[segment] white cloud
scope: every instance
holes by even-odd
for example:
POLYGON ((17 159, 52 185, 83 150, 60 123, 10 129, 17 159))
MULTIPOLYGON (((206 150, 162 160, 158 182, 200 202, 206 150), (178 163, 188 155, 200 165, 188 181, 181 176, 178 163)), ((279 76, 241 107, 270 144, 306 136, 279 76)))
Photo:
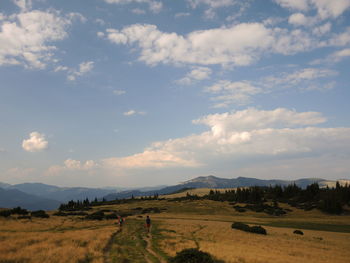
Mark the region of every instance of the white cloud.
POLYGON ((332 53, 325 58, 319 59, 313 60, 315 61, 310 62, 310 65, 329 64, 337 63, 349 57, 350 57, 350 50, 349 48, 345 48, 345 49, 340 50, 332 53))
POLYGON ((48 142, 45 137, 45 135, 38 132, 34 132, 30 133, 30 138, 22 141, 22 146, 25 151, 32 152, 37 152, 42 151, 48 148, 48 142))
POLYGON ((105 33, 101 32, 97 32, 97 36, 100 38, 103 38, 105 35, 105 33))
POLYGON ((212 96, 211 99, 214 103, 213 108, 224 108, 233 105, 240 106, 250 104, 253 100, 254 96, 261 94, 267 94, 276 91, 285 89, 296 88, 302 91, 312 91, 310 90, 326 91, 335 87, 336 83, 328 79, 330 79, 337 76, 337 72, 333 70, 316 68, 306 68, 297 70, 293 72, 285 72, 279 75, 269 76, 256 81, 250 81, 246 80, 238 81, 221 80, 210 86, 203 88, 204 92, 208 93, 212 96), (326 84, 325 81, 329 81, 326 84))
POLYGON ((175 154, 165 151, 159 150, 146 150, 142 153, 136 154, 131 156, 119 158, 109 158, 103 160, 103 165, 108 168, 127 169, 152 168, 165 168, 182 166, 185 167, 195 167, 199 165, 192 160, 184 159, 180 157, 175 154))
POLYGON ((247 104, 251 102, 251 98, 252 96, 263 92, 263 89, 256 87, 251 83, 247 81, 241 81, 233 82, 225 80, 221 80, 213 85, 208 87, 204 89, 206 93, 207 92, 216 95, 211 99, 217 103, 213 106, 216 108, 226 107, 230 105, 230 104, 243 105, 247 104))
POLYGON ((196 8, 200 5, 206 5, 210 7, 211 8, 217 8, 231 6, 237 3, 237 1, 235 0, 187 0, 187 1, 190 5, 192 8, 196 8))
POLYGON ((309 8, 309 1, 307 0, 274 0, 275 2, 285 8, 296 10, 307 11, 309 8))
POLYGON ((71 174, 71 172, 89 172, 99 168, 99 164, 92 160, 88 160, 84 162, 77 160, 72 159, 68 159, 64 161, 63 165, 54 165, 48 168, 45 174, 50 176, 51 175, 59 175, 63 173, 68 172, 71 174))
POLYGON ((110 4, 130 4, 135 3, 142 4, 146 4, 148 5, 150 10, 154 13, 158 13, 162 10, 163 6, 162 2, 153 0, 103 0, 106 2, 110 4))
POLYGON ((131 10, 133 12, 131 13, 142 15, 140 14, 145 14, 146 13, 145 10, 139 8, 136 8, 131 10))
POLYGON ((317 16, 321 19, 336 18, 345 12, 350 6, 350 0, 294 0, 273 0, 284 8, 306 12, 312 9, 317 10, 317 16))
POLYGON ((280 76, 271 76, 266 78, 262 80, 262 84, 266 87, 272 87, 277 86, 287 88, 294 87, 297 85, 301 85, 306 86, 313 82, 312 81, 322 78, 327 78, 336 76, 339 73, 333 70, 314 68, 303 68, 305 69, 298 70, 292 73, 284 73, 280 76))
POLYGON ((139 59, 150 65, 154 65, 159 63, 172 64, 199 64, 206 65, 221 64, 248 65, 255 61, 262 50, 267 50, 272 45, 273 41, 272 32, 263 25, 258 23, 245 23, 226 28, 221 28, 208 30, 194 31, 186 36, 182 36, 175 33, 164 33, 158 30, 155 25, 145 25, 139 24, 128 26, 121 30, 111 29, 107 29, 107 39, 113 43, 120 44, 137 44, 141 49, 141 54, 139 59))
POLYGON ((76 78, 84 75, 90 72, 91 72, 94 67, 94 62, 92 61, 87 61, 79 64, 79 68, 77 70, 62 66, 57 67, 55 70, 56 71, 64 71, 66 70, 68 72, 67 79, 71 81, 77 80, 76 79, 76 78))
POLYGON ((25 11, 31 9, 32 7, 32 1, 30 0, 13 0, 13 3, 18 6, 21 10, 21 11, 25 11))
POLYGON ((95 23, 101 26, 103 26, 107 23, 103 20, 104 19, 99 18, 95 19, 95 23))
POLYGON ((240 159, 255 156, 264 156, 274 159, 278 156, 297 156, 305 153, 316 156, 323 153, 344 153, 349 154, 350 138, 350 128, 321 128, 313 126, 326 122, 326 118, 317 112, 299 112, 281 108, 269 111, 263 111, 255 109, 250 109, 229 113, 207 115, 192 122, 196 124, 203 124, 209 127, 209 131, 167 141, 155 142, 141 153, 125 157, 102 159, 103 166, 116 169, 184 167, 196 167, 221 163, 226 160, 232 165, 240 159))
POLYGON ((118 96, 122 95, 126 93, 126 91, 117 89, 118 90, 114 90, 113 93, 114 94, 118 96))
POLYGON ((185 77, 181 79, 176 81, 178 83, 182 85, 190 85, 197 81, 208 79, 212 73, 212 71, 210 68, 204 67, 193 67, 193 69, 188 73, 187 73, 185 77))
POLYGON ((294 13, 289 17, 288 22, 291 24, 299 26, 301 25, 308 26, 312 26, 315 22, 313 18, 311 17, 306 17, 304 14, 300 13, 294 13))
POLYGON ((68 169, 69 170, 89 170, 97 167, 97 165, 93 160, 89 160, 84 163, 81 162, 81 161, 70 159, 66 159, 68 160, 64 161, 64 168, 68 169))
POLYGON ((348 27, 345 31, 341 33, 335 34, 333 36, 328 42, 323 45, 328 46, 345 46, 350 44, 350 27, 348 27))
POLYGON ((347 10, 350 6, 350 0, 331 0, 333 1, 325 0, 311 0, 311 3, 314 4, 317 9, 318 13, 318 15, 323 19, 330 18, 335 18, 339 16, 347 10))
POLYGON ((129 111, 123 113, 124 116, 128 116, 139 115, 145 115, 146 113, 147 112, 133 110, 129 110, 129 111))
POLYGON ((185 17, 190 16, 190 13, 186 12, 180 12, 182 13, 177 13, 175 14, 175 18, 185 17))
POLYGON ((23 7, 21 12, 10 16, 4 20, 0 21, 0 65, 4 65, 8 64, 13 65, 20 64, 32 68, 44 68, 49 60, 50 62, 56 48, 52 43, 56 41, 62 40, 67 37, 66 27, 72 23, 72 20, 77 16, 73 15, 61 16, 60 13, 54 10, 46 11, 41 11, 37 10, 29 11, 26 9, 30 8, 26 1, 17 1, 16 3, 21 7, 23 7))
POLYGON ((331 23, 327 22, 329 23, 326 23, 320 26, 313 28, 312 33, 317 36, 322 36, 331 31, 331 27, 332 27, 331 23))
POLYGON ((350 48, 345 48, 347 49, 343 49, 339 51, 337 51, 332 54, 331 55, 331 59, 336 62, 338 62, 347 57, 350 57, 350 48))
POLYGON ((269 28, 261 23, 242 23, 226 27, 204 30, 194 31, 186 35, 180 35, 176 33, 169 33, 161 32, 155 25, 143 24, 136 24, 125 27, 121 30, 113 29, 106 29, 106 38, 111 42, 117 44, 134 46, 138 47, 140 51, 139 60, 144 62, 149 65, 156 65, 160 63, 167 64, 181 65, 185 64, 196 65, 200 65, 245 66, 252 64, 256 61, 263 55, 273 53, 288 55, 312 50, 318 48, 328 46, 343 46, 350 43, 350 29, 342 33, 333 35, 328 39, 319 39, 322 35, 330 31, 331 27, 330 22, 315 28, 312 35, 308 30, 296 29, 291 30, 279 27, 269 28))

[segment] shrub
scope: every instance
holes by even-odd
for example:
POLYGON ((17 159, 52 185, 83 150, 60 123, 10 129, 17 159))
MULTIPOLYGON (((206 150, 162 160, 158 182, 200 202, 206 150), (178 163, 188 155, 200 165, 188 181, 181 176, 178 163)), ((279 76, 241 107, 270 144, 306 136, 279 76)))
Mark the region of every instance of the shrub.
POLYGON ((266 235, 267 233, 265 229, 263 227, 259 226, 254 226, 250 227, 249 225, 239 222, 234 222, 231 227, 234 229, 242 230, 243 231, 253 233, 266 235))
POLYGON ((242 230, 248 232, 249 232, 249 227, 250 229, 249 225, 239 222, 235 222, 232 224, 232 228, 235 229, 242 230))
POLYGON ((17 208, 13 208, 11 211, 12 214, 25 215, 27 215, 29 212, 25 209, 20 208, 22 207, 15 207, 17 208))
POLYGON ((39 210, 35 211, 32 211, 31 213, 31 217, 45 218, 49 218, 49 215, 47 214, 46 213, 44 210, 39 210))
POLYGON ((11 210, 2 210, 4 211, 0 211, 0 216, 5 217, 9 217, 11 214, 11 210))
POLYGON ((94 220, 103 220, 105 216, 104 212, 102 211, 98 211, 91 214, 87 215, 86 215, 85 219, 94 220))
POLYGON ((303 232, 300 230, 296 230, 293 232, 294 234, 303 235, 303 232))
POLYGON ((195 248, 191 248, 189 249, 185 249, 180 252, 177 253, 175 257, 171 258, 169 262, 172 263, 213 263, 215 262, 211 255, 208 253, 199 250, 195 248))
POLYGON ((52 215, 57 216, 85 216, 89 214, 85 212, 65 212, 59 211, 57 212, 56 212, 52 215))
POLYGON ((250 232, 258 234, 261 234, 266 235, 267 233, 265 229, 263 227, 259 226, 254 226, 250 227, 250 232))

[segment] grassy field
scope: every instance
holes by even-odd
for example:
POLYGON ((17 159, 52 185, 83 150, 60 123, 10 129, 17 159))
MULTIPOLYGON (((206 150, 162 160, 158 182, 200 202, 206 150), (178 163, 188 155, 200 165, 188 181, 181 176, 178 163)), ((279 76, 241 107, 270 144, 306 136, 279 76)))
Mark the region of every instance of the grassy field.
POLYGON ((286 215, 278 217, 262 213, 248 212, 240 213, 235 211, 229 203, 205 200, 193 201, 183 201, 155 200, 151 201, 136 201, 132 203, 116 205, 107 205, 94 208, 90 213, 99 210, 112 210, 125 213, 135 213, 127 218, 121 232, 113 219, 100 221, 84 220, 78 216, 60 217, 51 215, 49 219, 32 219, 0 218, 0 263, 61 262, 108 262, 112 263, 116 262, 146 262, 163 263, 180 251, 185 248, 198 248, 211 254, 220 262, 255 263, 264 262, 279 262, 283 263, 296 262, 321 262, 348 263, 350 256, 350 215, 334 216, 327 215, 315 210, 306 212, 302 210, 288 207, 292 211, 286 215), (265 236, 231 229, 231 224, 236 221, 263 226, 269 233, 265 236), (162 213, 150 213, 153 222, 151 234, 147 234, 144 226, 145 214, 135 214, 141 208, 156 208, 161 209, 162 213), (294 229, 299 229, 305 232, 303 236, 293 234, 294 229))

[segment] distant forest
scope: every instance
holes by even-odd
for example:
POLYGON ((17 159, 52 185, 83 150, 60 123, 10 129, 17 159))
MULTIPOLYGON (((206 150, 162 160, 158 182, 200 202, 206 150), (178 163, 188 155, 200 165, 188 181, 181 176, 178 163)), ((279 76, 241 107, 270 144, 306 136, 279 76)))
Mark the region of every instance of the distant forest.
MULTIPOLYGON (((255 186, 222 191, 216 190, 211 190, 207 195, 203 196, 192 195, 188 193, 186 196, 169 199, 165 199, 170 202, 174 201, 191 200, 202 200, 227 201, 234 206, 237 211, 242 212, 248 210, 252 210, 258 212, 265 212, 274 215, 281 215, 286 213, 286 209, 279 208, 278 203, 286 203, 297 208, 307 210, 318 209, 324 212, 332 214, 341 214, 345 212, 345 208, 350 206, 350 185, 341 186, 338 181, 335 188, 320 188, 316 182, 303 189, 294 184, 286 186, 282 186, 278 185, 266 187, 262 186, 255 186), (242 207, 237 204, 248 204, 242 207), (265 204, 270 201, 273 205, 265 204)), ((117 199, 112 201, 100 200, 95 199, 91 202, 87 199, 83 201, 70 201, 60 206, 59 210, 83 210, 91 206, 96 206, 108 204, 117 204, 126 203, 143 200, 164 200, 155 192, 153 196, 137 198, 132 197, 127 199, 117 199)), ((190 189, 183 189, 185 191, 190 189)))

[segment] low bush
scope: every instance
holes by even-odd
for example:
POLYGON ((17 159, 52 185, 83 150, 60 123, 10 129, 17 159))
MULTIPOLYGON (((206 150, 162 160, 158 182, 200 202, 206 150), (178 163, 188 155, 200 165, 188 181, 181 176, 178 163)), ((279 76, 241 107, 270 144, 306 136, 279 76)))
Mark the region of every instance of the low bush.
POLYGON ((65 212, 59 211, 57 212, 56 212, 52 215, 57 216, 85 216, 89 214, 85 212, 65 212))
POLYGON ((11 214, 11 210, 3 210, 1 211, 0 212, 0 216, 5 217, 9 217, 11 214))
POLYGON ((266 235, 267 233, 265 229, 263 227, 259 226, 254 226, 250 227, 249 225, 239 222, 234 222, 231 227, 234 229, 242 230, 243 231, 253 233, 266 235))
POLYGON ((300 230, 295 230, 293 233, 296 234, 301 235, 305 234, 300 230))
POLYGON ((95 212, 91 214, 89 214, 85 216, 85 219, 92 220, 103 220, 105 217, 105 215, 103 211, 98 211, 96 212, 95 212))
POLYGON ((49 218, 49 215, 47 214, 46 213, 44 210, 38 210, 36 211, 32 211, 30 215, 31 215, 31 217, 45 218, 49 218))
POLYGON ((175 257, 171 258, 169 262, 172 263, 213 263, 215 262, 211 255, 208 253, 199 250, 195 248, 191 248, 189 249, 185 249, 180 252, 177 253, 175 257))
POLYGON ((21 215, 27 215, 29 212, 25 209, 20 208, 22 207, 16 207, 16 208, 4 210, 2 211, 0 211, 0 216, 5 217, 9 217, 9 216, 14 214, 21 215))

